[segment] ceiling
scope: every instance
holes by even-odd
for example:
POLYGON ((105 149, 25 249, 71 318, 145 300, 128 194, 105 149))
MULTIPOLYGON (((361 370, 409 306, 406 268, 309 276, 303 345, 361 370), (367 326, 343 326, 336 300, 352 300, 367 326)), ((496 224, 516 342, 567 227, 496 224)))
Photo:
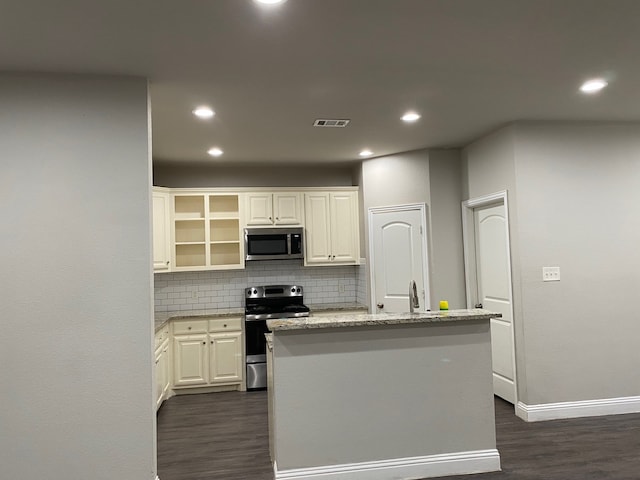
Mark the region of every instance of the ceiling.
POLYGON ((358 162, 361 149, 369 148, 375 156, 425 148, 459 147, 509 122, 519 120, 640 121, 638 93, 640 82, 640 0, 290 0, 276 8, 260 7, 250 0, 3 0, 0 21, 0 70, 138 75, 148 77, 151 87, 154 161, 227 165, 307 163, 314 164, 358 162), (582 81, 595 76, 607 77, 610 87, 589 97, 577 91, 582 81), (315 118, 351 119, 347 128, 313 128, 315 118), (200 104, 210 105, 217 115, 206 122, 193 117, 191 111, 200 104), (406 125, 399 119, 407 109, 423 114, 418 122, 406 125), (205 152, 215 145, 226 152, 214 159, 205 152))

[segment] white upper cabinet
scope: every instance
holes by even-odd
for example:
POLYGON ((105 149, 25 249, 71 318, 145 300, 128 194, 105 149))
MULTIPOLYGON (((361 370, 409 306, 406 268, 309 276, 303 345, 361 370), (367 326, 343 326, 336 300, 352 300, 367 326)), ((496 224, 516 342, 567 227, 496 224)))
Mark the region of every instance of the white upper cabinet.
POLYGON ((153 187, 153 255, 155 272, 170 272, 233 269, 243 269, 245 257, 243 227, 277 227, 296 226, 305 227, 305 265, 339 265, 359 263, 359 212, 357 187, 336 187, 332 188, 310 187, 272 189, 259 191, 248 188, 208 188, 202 189, 153 187))
POLYGON ((305 265, 316 265, 357 264, 359 260, 359 224, 357 192, 351 191, 343 192, 314 192, 305 194, 305 210, 306 238, 305 265))
POLYGON ((240 213, 241 200, 239 195, 230 193, 180 192, 176 190, 173 194, 173 266, 176 271, 188 270, 223 269, 244 268, 244 263, 240 213))
POLYGON ((170 197, 169 193, 155 188, 152 193, 153 225, 153 257, 154 271, 170 271, 170 257, 171 253, 170 242, 170 197))
POLYGON ((254 192, 246 194, 246 226, 302 225, 302 194, 298 192, 254 192))

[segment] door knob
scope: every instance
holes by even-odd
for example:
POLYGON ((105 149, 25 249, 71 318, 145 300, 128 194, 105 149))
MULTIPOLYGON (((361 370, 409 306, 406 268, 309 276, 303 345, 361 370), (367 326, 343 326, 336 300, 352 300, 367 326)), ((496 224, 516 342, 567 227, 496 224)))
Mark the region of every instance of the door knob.
POLYGON ((380 309, 384 308, 384 304, 383 303, 379 303, 375 306, 378 306, 376 307, 380 309))

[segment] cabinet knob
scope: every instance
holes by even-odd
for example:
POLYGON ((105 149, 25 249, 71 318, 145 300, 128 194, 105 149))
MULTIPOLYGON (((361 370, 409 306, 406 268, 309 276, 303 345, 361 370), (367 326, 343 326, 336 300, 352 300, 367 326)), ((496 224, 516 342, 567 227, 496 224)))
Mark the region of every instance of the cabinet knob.
POLYGON ((328 255, 328 259, 331 259, 331 255, 328 255))
POLYGON ((380 309, 384 308, 384 304, 383 303, 379 303, 375 306, 378 306, 376 307, 380 309))
POLYGON ((188 330, 191 330, 193 328, 190 326, 189 325, 188 330))
POLYGON ((271 215, 269 218, 268 216, 269 220, 273 220, 272 219, 271 215))
POLYGON ((206 342, 204 341, 201 343, 204 345, 206 345, 206 342))
POLYGON ((170 263, 170 261, 166 261, 166 265, 169 265, 170 263))
MULTIPOLYGON (((211 341, 211 344, 215 343, 213 342, 215 341, 211 341)), ((204 342, 203 341, 203 343, 204 343, 204 342)))
POLYGON ((330 258, 335 259, 335 255, 331 255, 333 256, 330 258))
POLYGON ((279 220, 279 217, 276 217, 276 220, 279 220))
POLYGON ((227 326, 227 324, 224 324, 223 327, 226 328, 227 326))

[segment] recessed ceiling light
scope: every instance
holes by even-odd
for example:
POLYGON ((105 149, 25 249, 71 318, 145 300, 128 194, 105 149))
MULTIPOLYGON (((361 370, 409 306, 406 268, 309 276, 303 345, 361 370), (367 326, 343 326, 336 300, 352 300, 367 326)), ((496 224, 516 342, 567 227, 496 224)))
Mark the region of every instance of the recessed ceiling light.
POLYGON ((598 92, 607 86, 608 82, 606 80, 599 78, 595 78, 597 79, 592 79, 587 81, 583 83, 580 89, 583 93, 594 93, 598 92))
POLYGON ((404 121, 409 123, 414 122, 421 118, 421 117, 422 116, 415 112, 407 112, 400 118, 404 121))
POLYGON ((212 156, 217 157, 221 156, 224 153, 220 148, 214 147, 210 149, 209 149, 207 153, 212 156))
POLYGON ((358 154, 362 157, 372 156, 373 152, 367 149, 363 150, 358 154))
POLYGON ((193 114, 199 118, 203 119, 207 119, 212 118, 215 114, 215 113, 211 108, 204 106, 200 106, 193 110, 193 114))
POLYGON ((287 0, 253 0, 257 3, 267 5, 275 5, 280 4, 285 2, 287 0))

